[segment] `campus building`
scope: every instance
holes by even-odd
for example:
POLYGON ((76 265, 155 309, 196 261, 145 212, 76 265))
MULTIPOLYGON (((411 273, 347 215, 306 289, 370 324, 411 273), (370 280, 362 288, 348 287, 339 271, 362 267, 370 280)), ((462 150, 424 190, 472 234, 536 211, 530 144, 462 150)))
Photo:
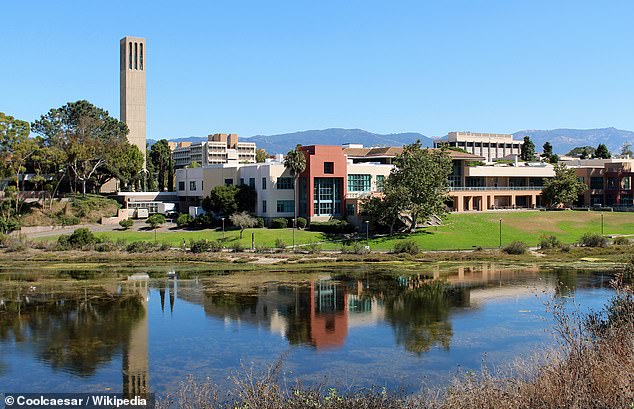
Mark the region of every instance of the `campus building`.
POLYGON ((586 184, 587 188, 584 194, 580 195, 576 205, 586 207, 599 207, 603 206, 612 207, 629 207, 633 206, 634 191, 632 183, 634 178, 634 159, 626 158, 616 158, 612 159, 588 159, 584 160, 578 159, 563 162, 569 167, 575 168, 575 170, 578 180, 586 184))
POLYGON ((190 165, 195 162, 202 166, 230 163, 256 163, 256 144, 251 142, 238 142, 238 134, 226 134, 218 133, 216 134, 208 135, 208 140, 204 142, 192 143, 181 143, 174 146, 173 151, 174 164, 176 169, 183 168, 190 165))
POLYGON ((513 135, 509 134, 479 133, 471 132, 449 132, 446 138, 439 139, 434 141, 434 147, 439 148, 444 146, 460 148, 474 155, 483 157, 486 162, 492 162, 498 159, 520 155, 523 141, 517 141, 513 139, 513 135))

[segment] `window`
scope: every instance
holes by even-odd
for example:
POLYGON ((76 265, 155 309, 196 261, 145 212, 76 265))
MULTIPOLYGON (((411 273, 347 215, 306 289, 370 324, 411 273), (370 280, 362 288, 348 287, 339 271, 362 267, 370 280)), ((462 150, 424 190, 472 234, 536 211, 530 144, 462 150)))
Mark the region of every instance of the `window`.
POLYGON ((585 183, 585 179, 582 175, 581 177, 577 177, 577 181, 583 183, 585 183))
POLYGON ((340 215, 342 211, 341 206, 343 190, 343 180, 340 178, 314 178, 314 199, 313 204, 314 214, 317 216, 325 216, 340 215))
POLYGON ((143 70, 143 43, 141 43, 140 46, 140 70, 143 70))
POLYGON ((244 184, 244 178, 240 178, 240 182, 239 184, 240 186, 244 186, 245 182, 244 184))
POLYGON ((267 183, 265 182, 267 182, 267 178, 263 177, 262 180, 262 190, 266 190, 267 183))
POLYGON ((631 188, 631 177, 629 176, 627 176, 622 178, 622 185, 623 189, 628 190, 632 189, 631 188))
POLYGON ((128 61, 129 67, 127 67, 131 70, 133 68, 132 63, 132 42, 130 42, 129 45, 129 50, 128 61))
POLYGON ((255 189, 255 178, 249 178, 249 186, 255 189))
POLYGON ((294 211, 294 200, 278 200, 277 203, 277 212, 280 213, 293 213, 294 211))
POLYGON ((138 69, 138 43, 134 43, 134 69, 138 69))
POLYGON ((371 190, 371 175, 365 174, 348 174, 348 191, 355 192, 366 192, 371 190))
POLYGON ((608 179, 608 189, 615 189, 617 186, 617 178, 611 177, 609 178, 608 179))
POLYGON ((264 200, 262 202, 262 212, 265 213, 267 212, 267 202, 268 201, 264 200))
POLYGON ((334 162, 324 162, 324 174, 334 174, 334 162))
POLYGON ((377 191, 381 192, 384 190, 385 176, 383 175, 377 175, 376 178, 376 187, 377 191))
POLYGON ((226 186, 233 185, 233 179, 225 179, 224 182, 226 186))
POLYGON ((194 191, 198 190, 196 188, 196 181, 190 181, 189 189, 190 191, 194 191))
POLYGON ((185 189, 185 182, 183 181, 179 181, 178 188, 179 191, 184 191, 185 189))
POLYGON ((352 203, 348 203, 346 206, 346 211, 347 215, 355 215, 355 205, 352 203))
POLYGON ((591 177, 590 180, 590 188, 593 189, 602 189, 604 188, 603 183, 603 177, 591 177))
POLYGON ((277 178, 277 189, 280 190, 284 190, 293 189, 293 179, 289 177, 281 177, 277 178))

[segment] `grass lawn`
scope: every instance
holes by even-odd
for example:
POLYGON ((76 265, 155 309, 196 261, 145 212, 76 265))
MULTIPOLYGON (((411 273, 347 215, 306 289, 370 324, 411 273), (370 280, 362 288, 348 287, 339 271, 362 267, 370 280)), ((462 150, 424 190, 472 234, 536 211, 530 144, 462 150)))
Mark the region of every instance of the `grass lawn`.
MULTIPOLYGON (((585 232, 601 233, 602 212, 564 211, 551 212, 535 211, 518 211, 516 212, 495 212, 450 214, 442 226, 425 228, 412 235, 370 239, 370 245, 373 250, 391 250, 398 240, 413 239, 423 250, 442 250, 471 249, 474 245, 492 249, 499 246, 499 222, 502 218, 502 240, 503 246, 518 239, 532 246, 536 246, 542 234, 554 235, 565 243, 575 243, 585 232)), ((244 248, 251 248, 251 234, 255 233, 255 246, 275 247, 275 242, 279 238, 289 247, 292 243, 292 229, 246 229, 240 241, 238 230, 225 231, 225 240, 228 247, 239 241, 244 248)), ((157 231, 157 240, 179 248, 184 241, 205 239, 217 240, 222 238, 223 232, 215 230, 206 230, 192 231, 176 229, 164 230, 157 231)), ((606 235, 615 234, 627 234, 634 235, 634 213, 604 212, 604 231, 606 235)), ((297 230, 295 234, 295 244, 304 244, 321 241, 323 250, 337 250, 341 248, 340 242, 332 241, 323 233, 297 230)), ((139 241, 154 241, 154 231, 113 231, 96 233, 97 236, 112 240, 139 241)), ((55 240, 57 236, 49 236, 43 240, 55 240)))
MULTIPOLYGON (((426 228, 413 235, 370 240, 370 246, 377 250, 391 250, 396 241, 406 238, 413 239, 423 249, 432 250, 455 249, 469 249, 473 246, 499 247, 500 218, 502 222, 502 240, 503 246, 515 240, 519 240, 536 247, 542 234, 553 235, 565 243, 575 243, 585 232, 601 233, 601 212, 565 211, 544 212, 532 211, 497 212, 450 214, 442 226, 426 228)), ((604 231, 606 235, 615 234, 634 234, 634 213, 603 212, 604 218, 604 231)))

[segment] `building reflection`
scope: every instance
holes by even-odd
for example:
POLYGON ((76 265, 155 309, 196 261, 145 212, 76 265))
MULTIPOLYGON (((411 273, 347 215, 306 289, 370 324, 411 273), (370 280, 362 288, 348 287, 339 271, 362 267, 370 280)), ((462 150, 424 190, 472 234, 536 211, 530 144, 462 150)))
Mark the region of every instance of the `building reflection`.
POLYGON ((131 329, 129 338, 127 343, 123 345, 122 356, 122 387, 124 398, 128 398, 132 399, 137 396, 147 398, 150 391, 149 380, 148 328, 148 315, 147 311, 149 298, 149 281, 147 278, 128 281, 123 285, 128 293, 137 295, 141 301, 143 311, 141 317, 131 329))

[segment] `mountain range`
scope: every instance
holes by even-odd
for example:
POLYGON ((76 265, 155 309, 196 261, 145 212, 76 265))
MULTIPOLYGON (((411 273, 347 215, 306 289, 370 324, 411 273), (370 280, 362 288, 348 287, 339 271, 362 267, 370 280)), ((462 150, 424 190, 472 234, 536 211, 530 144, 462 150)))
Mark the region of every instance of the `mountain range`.
MULTIPOLYGON (((312 130, 273 135, 258 135, 250 137, 242 137, 241 140, 255 142, 258 148, 263 148, 270 154, 285 153, 294 148, 297 144, 306 145, 316 144, 329 145, 340 145, 346 143, 362 144, 366 146, 400 146, 420 140, 423 146, 429 147, 433 145, 433 139, 422 134, 413 132, 389 134, 380 134, 358 129, 331 128, 322 130, 312 130)), ((544 143, 548 141, 552 144, 555 153, 564 154, 578 146, 590 146, 595 147, 601 143, 606 144, 610 151, 618 154, 623 143, 634 143, 634 132, 612 128, 587 129, 523 130, 513 133, 514 139, 521 139, 525 136, 529 136, 535 145, 536 151, 541 151, 544 143)), ((195 142, 206 141, 207 137, 188 137, 170 140, 174 142, 181 142, 186 141, 195 142)), ((151 145, 154 141, 147 140, 151 145)))

